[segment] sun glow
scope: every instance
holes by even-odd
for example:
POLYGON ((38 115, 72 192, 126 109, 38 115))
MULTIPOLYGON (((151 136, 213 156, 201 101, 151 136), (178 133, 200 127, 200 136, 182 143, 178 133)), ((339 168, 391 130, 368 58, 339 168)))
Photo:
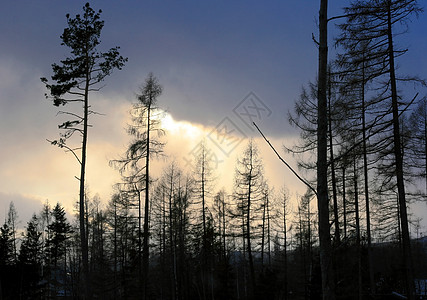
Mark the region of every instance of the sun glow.
POLYGON ((183 138, 188 138, 193 140, 201 138, 204 134, 204 129, 200 126, 194 125, 189 122, 185 121, 178 121, 174 120, 170 114, 166 113, 161 120, 161 127, 169 134, 173 135, 177 135, 183 138))

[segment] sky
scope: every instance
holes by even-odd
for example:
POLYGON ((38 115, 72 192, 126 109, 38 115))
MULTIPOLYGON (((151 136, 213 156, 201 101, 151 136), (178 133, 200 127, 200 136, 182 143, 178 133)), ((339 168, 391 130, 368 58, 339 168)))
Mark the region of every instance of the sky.
MULTIPOLYGON (((302 193, 306 190, 278 160, 252 127, 244 112, 250 105, 258 107, 254 119, 277 148, 295 167, 295 161, 282 151, 282 145, 291 146, 297 141, 299 133, 287 123, 288 115, 300 93, 302 86, 315 79, 317 67, 317 48, 312 38, 317 36, 317 19, 319 0, 288 1, 122 1, 105 0, 91 2, 92 7, 103 11, 101 17, 105 22, 101 38, 100 51, 119 45, 121 54, 129 59, 123 70, 115 72, 105 80, 103 89, 90 97, 93 108, 106 116, 93 116, 89 137, 87 182, 91 195, 98 194, 105 204, 113 193, 112 185, 120 180, 118 172, 110 167, 108 162, 124 153, 129 138, 124 131, 129 120, 128 112, 139 88, 149 72, 153 72, 165 90, 158 103, 168 114, 163 124, 168 131, 166 153, 167 157, 153 163, 153 174, 158 176, 164 166, 174 160, 184 168, 194 154, 201 139, 207 139, 218 162, 216 187, 231 189, 236 159, 249 138, 253 137, 258 144, 265 164, 266 176, 277 190, 284 182, 292 194, 302 193), (222 128, 238 134, 231 140, 224 141, 218 133, 222 128)), ((14 201, 22 225, 26 224, 33 212, 38 212, 45 201, 62 203, 70 214, 78 196, 78 181, 73 177, 79 174, 79 167, 72 155, 50 145, 46 140, 58 137, 57 125, 64 119, 57 115, 58 109, 43 97, 46 90, 39 78, 52 76, 51 65, 69 56, 69 49, 61 45, 60 36, 66 26, 66 14, 73 16, 81 12, 85 1, 21 0, 17 1, 1 1, 0 26, 0 220, 4 220, 10 201, 14 201)), ((426 78, 427 16, 423 14, 410 25, 409 33, 401 39, 411 50, 400 62, 401 71, 426 78)), ((349 1, 329 1, 329 16, 341 14, 341 6, 349 1)), ((333 39, 335 27, 330 24, 330 57, 334 54, 333 39)))

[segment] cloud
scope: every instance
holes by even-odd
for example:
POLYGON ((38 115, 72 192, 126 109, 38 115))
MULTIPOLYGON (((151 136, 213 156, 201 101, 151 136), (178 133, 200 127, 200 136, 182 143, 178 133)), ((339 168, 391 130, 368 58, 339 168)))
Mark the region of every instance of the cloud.
POLYGON ((38 214, 41 210, 45 199, 35 195, 31 195, 14 193, 6 193, 0 192, 0 203, 2 204, 0 208, 0 219, 1 225, 7 219, 7 215, 9 210, 10 203, 13 202, 16 210, 18 214, 18 227, 24 227, 31 218, 34 213, 38 214))
MULTIPOLYGON (((153 162, 152 165, 156 170, 156 176, 160 175, 160 170, 173 160, 177 162, 189 172, 193 166, 199 150, 200 144, 204 139, 207 146, 211 164, 214 170, 215 176, 218 177, 216 189, 225 187, 228 192, 232 192, 234 180, 235 166, 237 160, 242 154, 250 137, 254 138, 255 143, 257 144, 265 167, 265 175, 271 186, 275 186, 278 190, 282 185, 291 186, 300 194, 305 193, 305 185, 298 180, 277 157, 261 136, 254 133, 248 136, 235 135, 221 136, 216 136, 218 127, 208 126, 182 121, 174 120, 172 116, 167 114, 164 120, 164 126, 167 131, 165 153, 169 156, 161 160, 153 162)), ((282 144, 292 145, 296 140, 285 137, 277 137, 270 140, 278 152, 292 165, 294 169, 297 169, 295 158, 282 152, 282 144)))

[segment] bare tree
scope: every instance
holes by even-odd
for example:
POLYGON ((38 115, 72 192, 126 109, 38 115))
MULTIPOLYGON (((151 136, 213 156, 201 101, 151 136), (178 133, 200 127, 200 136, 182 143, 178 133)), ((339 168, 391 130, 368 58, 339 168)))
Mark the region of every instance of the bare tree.
POLYGON ((328 130, 327 97, 327 80, 328 48, 327 41, 328 31, 327 27, 328 21, 328 0, 321 0, 319 14, 319 44, 318 87, 317 100, 318 98, 317 111, 318 111, 317 118, 317 190, 319 229, 320 255, 320 259, 322 278, 322 295, 325 300, 335 300, 335 292, 332 257, 332 250, 330 237, 329 220, 329 201, 327 176, 328 172, 327 153, 327 134, 328 130))
POLYGON ((124 182, 122 185, 124 189, 137 197, 139 232, 139 257, 142 253, 142 293, 144 300, 147 296, 149 261, 149 248, 150 230, 149 226, 150 218, 149 214, 150 208, 150 158, 161 155, 165 143, 158 138, 165 134, 159 125, 164 114, 157 105, 158 98, 162 92, 162 88, 157 79, 151 72, 146 79, 144 84, 140 89, 140 94, 137 95, 137 101, 133 106, 131 113, 132 124, 129 125, 128 132, 133 138, 126 152, 125 156, 119 159, 110 161, 110 164, 118 168, 122 176, 124 182), (145 193, 144 206, 144 221, 142 235, 143 239, 141 252, 141 219, 142 205, 141 192, 145 193))
POLYGON ((250 280, 250 294, 253 295, 256 283, 255 278, 255 271, 253 253, 254 226, 255 220, 260 219, 260 210, 261 206, 260 202, 263 196, 264 181, 263 174, 263 165, 259 156, 258 149, 253 140, 250 140, 242 156, 237 163, 235 177, 235 183, 234 194, 237 201, 237 207, 236 216, 242 219, 243 241, 246 242, 246 248, 249 262, 250 280))
MULTIPOLYGON (((364 69, 366 62, 380 70, 373 74, 374 78, 383 77, 387 78, 377 88, 380 92, 379 96, 384 104, 385 110, 390 117, 390 126, 392 130, 390 147, 391 145, 394 159, 394 169, 398 194, 404 257, 406 273, 406 288, 409 299, 413 299, 414 295, 412 263, 410 245, 410 239, 408 226, 407 201, 404 179, 404 166, 401 135, 402 94, 399 95, 397 85, 399 80, 396 74, 395 60, 407 51, 398 48, 394 37, 407 29, 405 28, 399 32, 398 25, 407 25, 411 15, 417 14, 421 11, 416 0, 374 0, 370 1, 355 1, 345 10, 348 16, 347 21, 342 27, 345 33, 343 37, 345 41, 362 44, 365 47, 365 57, 370 59, 364 59, 359 65, 359 69, 364 69), (357 41, 367 41, 361 43, 357 41)), ((405 82, 414 78, 404 78, 405 82)))
MULTIPOLYGON (((209 282, 213 282, 209 278, 211 279, 213 275, 211 271, 213 262, 212 244, 210 242, 207 225, 207 215, 208 211, 207 200, 211 197, 211 193, 213 186, 214 176, 213 178, 212 157, 212 150, 209 149, 206 144, 206 140, 202 140, 198 152, 194 166, 194 191, 198 196, 199 200, 193 204, 201 204, 202 226, 203 231, 202 234, 202 241, 201 256, 202 260, 201 269, 202 289, 203 299, 206 299, 209 282)), ((211 289, 213 288, 211 283, 211 289)))
POLYGON ((11 201, 9 206, 7 222, 10 228, 13 241, 13 260, 16 262, 18 258, 17 245, 16 247, 17 241, 17 237, 16 237, 18 221, 18 213, 16 209, 13 201, 11 201))

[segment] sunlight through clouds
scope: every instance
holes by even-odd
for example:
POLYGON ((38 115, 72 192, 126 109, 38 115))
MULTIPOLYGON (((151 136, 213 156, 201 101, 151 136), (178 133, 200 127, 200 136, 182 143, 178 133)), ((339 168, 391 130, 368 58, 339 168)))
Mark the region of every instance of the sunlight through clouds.
POLYGON ((175 121, 170 113, 165 113, 163 118, 161 120, 161 127, 169 134, 174 136, 178 135, 184 138, 188 138, 192 140, 201 138, 205 133, 205 132, 202 126, 197 126, 189 122, 183 121, 175 121))

